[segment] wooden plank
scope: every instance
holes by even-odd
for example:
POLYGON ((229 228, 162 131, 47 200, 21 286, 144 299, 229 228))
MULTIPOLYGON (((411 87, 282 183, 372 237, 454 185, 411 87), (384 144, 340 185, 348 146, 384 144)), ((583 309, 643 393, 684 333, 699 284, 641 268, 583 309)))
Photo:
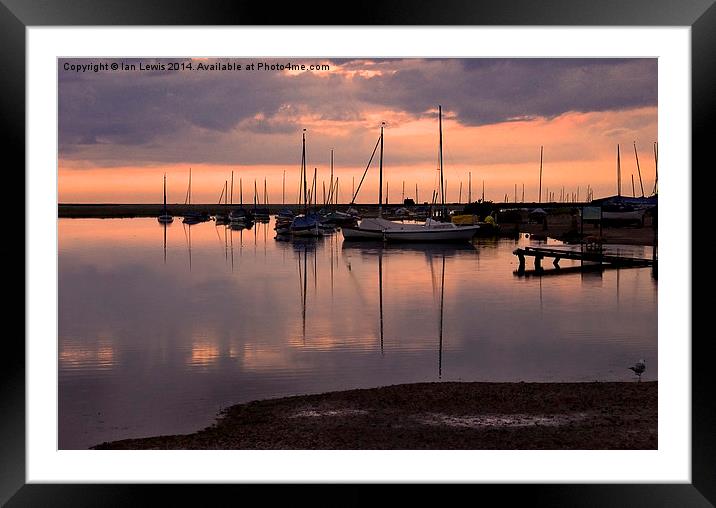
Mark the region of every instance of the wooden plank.
POLYGON ((530 256, 535 257, 537 267, 540 263, 541 259, 547 257, 558 259, 565 259, 585 261, 591 261, 624 266, 652 266, 653 260, 642 258, 627 257, 614 254, 607 254, 602 252, 569 250, 544 248, 526 247, 517 249, 512 253, 519 257, 522 264, 522 259, 526 256, 530 256))

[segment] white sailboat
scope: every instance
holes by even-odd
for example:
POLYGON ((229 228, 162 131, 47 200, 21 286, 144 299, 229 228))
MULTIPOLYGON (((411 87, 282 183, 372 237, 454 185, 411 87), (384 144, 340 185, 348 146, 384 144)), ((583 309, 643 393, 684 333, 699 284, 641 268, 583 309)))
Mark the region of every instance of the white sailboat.
MULTIPOLYGON (((469 241, 479 229, 480 225, 459 226, 450 222, 442 222, 429 218, 423 223, 400 223, 386 220, 381 218, 382 206, 382 168, 383 146, 383 126, 381 127, 380 178, 380 194, 379 217, 375 219, 363 219, 357 228, 344 228, 343 234, 345 239, 382 239, 388 242, 462 242, 469 241)), ((441 183, 440 187, 443 211, 443 216, 448 216, 445 212, 445 203, 442 155, 442 123, 441 106, 439 106, 439 140, 441 183)))
MULTIPOLYGON (((459 226, 451 222, 442 222, 429 218, 423 224, 413 225, 404 225, 413 227, 392 228, 384 232, 384 239, 389 242, 461 242, 468 241, 480 230, 480 225, 459 226)), ((445 202, 445 193, 443 171, 442 123, 442 110, 440 104, 438 108, 439 118, 439 140, 440 184, 440 190, 442 205, 442 217, 447 217, 445 202)))
POLYGON ((361 220, 357 226, 345 226, 340 228, 345 240, 383 240, 383 234, 387 229, 407 225, 387 220, 382 217, 382 205, 383 199, 382 195, 383 183, 383 162, 384 140, 384 126, 384 121, 381 125, 381 129, 379 141, 380 146, 379 169, 379 200, 378 217, 374 218, 366 218, 361 220))
POLYGON ((386 229, 383 233, 384 239, 389 242, 459 242, 471 240, 480 227, 479 225, 467 226, 458 226, 450 222, 441 222, 428 218, 424 224, 406 224, 402 227, 386 229))

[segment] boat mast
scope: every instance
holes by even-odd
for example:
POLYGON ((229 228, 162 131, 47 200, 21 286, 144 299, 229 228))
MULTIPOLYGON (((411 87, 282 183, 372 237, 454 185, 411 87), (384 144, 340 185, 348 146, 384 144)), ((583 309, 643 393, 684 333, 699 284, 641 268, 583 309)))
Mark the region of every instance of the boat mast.
POLYGON ((439 154, 441 186, 441 197, 443 212, 443 219, 447 216, 446 212, 445 201, 444 185, 443 174, 443 151, 442 120, 441 105, 439 105, 439 154))
POLYGON ((333 192, 334 184, 333 180, 334 158, 334 151, 335 150, 331 149, 330 173, 330 181, 328 199, 328 203, 330 203, 333 196, 333 192))
POLYGON ((305 134, 306 130, 304 127, 302 135, 302 171, 303 183, 304 205, 304 214, 307 214, 308 208, 307 186, 306 177, 306 171, 305 167, 306 163, 305 140, 305 134))
MULTIPOLYGON (((541 146, 540 149, 540 169, 539 186, 539 190, 538 203, 541 203, 542 193, 541 195, 542 181, 543 159, 543 146, 541 146)), ((483 197, 483 202, 484 200, 484 195, 483 197)))
POLYGON ((164 175, 164 181, 163 200, 163 214, 166 215, 166 172, 164 175))
POLYGON ((617 144, 617 186, 618 196, 621 196, 621 178, 620 159, 620 151, 619 144, 617 144))
POLYGON ((185 200, 184 204, 187 205, 189 202, 189 196, 191 180, 191 167, 190 170, 189 184, 187 188, 187 190, 185 194, 185 200))
POLYGON ((230 204, 233 205, 233 197, 234 179, 234 172, 232 169, 231 176, 231 181, 230 200, 230 204))
POLYGON ((642 194, 641 197, 644 197, 644 191, 642 179, 640 169, 637 151, 636 144, 635 140, 633 146, 634 146, 635 156, 638 173, 640 184, 642 194))
POLYGON ((313 181, 311 189, 311 204, 313 205, 317 205, 317 167, 314 167, 314 174, 313 181))
POLYGON ((382 217, 382 208, 383 200, 382 196, 383 170, 383 162, 384 140, 384 136, 383 134, 385 122, 381 122, 380 147, 379 170, 379 199, 378 218, 382 217))

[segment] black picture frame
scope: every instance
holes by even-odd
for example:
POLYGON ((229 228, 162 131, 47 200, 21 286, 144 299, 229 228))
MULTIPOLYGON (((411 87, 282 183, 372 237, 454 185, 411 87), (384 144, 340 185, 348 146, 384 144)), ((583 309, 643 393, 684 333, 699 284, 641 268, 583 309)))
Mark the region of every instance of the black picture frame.
MULTIPOLYGON (((336 5, 322 2, 283 4, 278 8, 255 2, 208 0, 201 2, 161 0, 0 0, 0 101, 2 105, 3 157, 10 167, 25 167, 25 28, 32 26, 126 25, 420 25, 691 26, 692 102, 692 167, 712 167, 706 158, 711 144, 707 133, 712 113, 716 108, 716 7, 713 0, 547 0, 505 0, 489 2, 450 0, 417 3, 406 0, 344 4, 340 17, 336 5)), ((25 484, 25 345, 19 334, 7 334, 0 360, 0 501, 8 506, 57 506, 132 505, 153 503, 150 493, 162 495, 162 504, 173 504, 172 499, 186 503, 212 506, 241 488, 243 495, 267 492, 260 485, 189 486, 25 484)), ((716 501, 716 405, 709 389, 708 333, 669 339, 692 342, 692 484, 472 485, 470 493, 451 489, 451 495, 460 496, 493 493, 508 501, 553 506, 712 506, 716 501)), ((271 498, 290 496, 292 504, 333 504, 325 486, 291 488, 271 486, 271 498)), ((343 488, 337 505, 356 505, 376 502, 371 486, 354 485, 343 488)), ((13 241, 12 252, 7 244, 0 246, 1 251, 16 268, 21 254, 26 273, 24 242, 13 241)), ((20 320, 25 286, 2 311, 5 316, 20 320)), ((430 501, 422 485, 404 489, 401 505, 414 500, 430 501)), ((692 267, 708 263, 707 253, 692 249, 692 267)), ((707 186, 693 186, 693 202, 707 199, 707 186)), ((709 273, 695 281, 694 289, 712 287, 709 273)), ((704 216, 693 214, 693 233, 706 225, 704 216)), ((6 230, 18 238, 25 238, 18 221, 6 230)), ((25 189, 23 177, 13 184, 13 194, 25 196, 16 189, 25 189)), ((696 331, 698 322, 692 305, 692 322, 696 331)))

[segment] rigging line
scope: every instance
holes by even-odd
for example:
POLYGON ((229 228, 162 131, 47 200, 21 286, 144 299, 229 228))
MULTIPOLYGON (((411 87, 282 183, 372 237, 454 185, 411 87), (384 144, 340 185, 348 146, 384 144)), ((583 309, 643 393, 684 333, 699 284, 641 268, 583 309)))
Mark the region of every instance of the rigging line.
POLYGON ((327 204, 332 202, 331 200, 333 196, 333 181, 334 183, 333 174, 334 165, 333 148, 331 151, 331 158, 330 165, 331 171, 330 178, 330 182, 328 195, 326 201, 327 204))
POLYGON ((349 204, 352 205, 355 203, 355 200, 362 184, 369 168, 371 164, 377 150, 379 146, 382 136, 380 136, 375 146, 372 154, 365 169, 358 186, 349 204))

